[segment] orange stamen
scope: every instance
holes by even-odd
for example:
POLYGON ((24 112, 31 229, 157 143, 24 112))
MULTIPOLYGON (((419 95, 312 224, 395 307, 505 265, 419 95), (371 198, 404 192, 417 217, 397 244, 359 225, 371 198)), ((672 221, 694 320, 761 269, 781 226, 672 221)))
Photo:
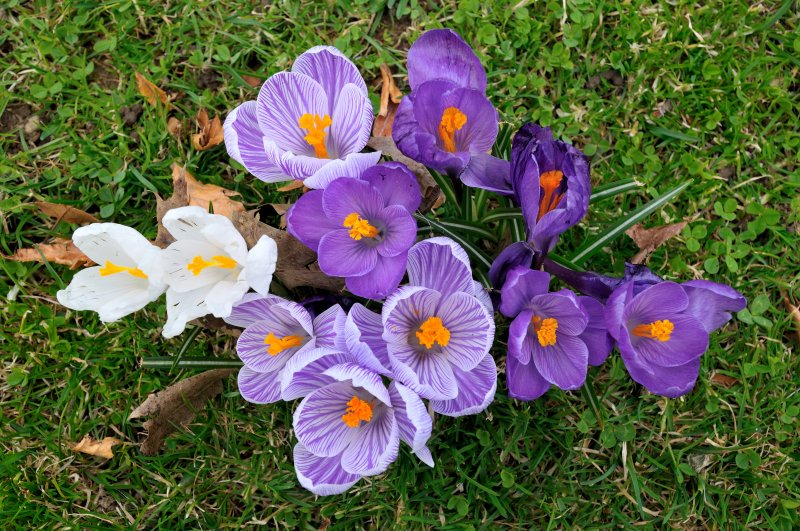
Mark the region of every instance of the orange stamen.
POLYGON ((374 238, 380 233, 377 228, 369 224, 368 220, 364 219, 357 213, 353 212, 346 217, 343 223, 343 226, 350 229, 349 236, 356 241, 363 239, 361 237, 374 238))
POLYGON ((444 144, 444 149, 451 153, 456 152, 456 148, 454 134, 466 124, 467 120, 467 116, 459 109, 455 107, 449 107, 444 110, 438 129, 439 135, 444 144))
POLYGON ((267 351, 270 356, 275 356, 287 349, 300 346, 302 345, 302 337, 294 335, 284 336, 282 339, 276 336, 271 331, 264 340, 264 344, 269 346, 267 351))
POLYGON ((556 343, 558 323, 555 318, 542 318, 538 316, 533 316, 531 320, 539 342, 542 347, 556 345, 556 343))
POLYGON ((316 157, 325 159, 329 158, 325 144, 326 132, 323 130, 331 125, 332 121, 329 115, 325 115, 321 117, 318 115, 305 113, 298 120, 299 127, 308 131, 308 133, 304 138, 310 145, 314 147, 316 157))
POLYGON ((225 269, 231 269, 235 268, 237 264, 235 260, 229 257, 221 255, 214 255, 210 261, 206 261, 202 256, 198 255, 192 258, 192 261, 187 265, 187 269, 197 276, 204 270, 209 267, 217 267, 225 269))
POLYGON ((437 317, 430 317, 421 325, 416 334, 419 343, 429 349, 433 347, 434 343, 438 343, 440 346, 444 347, 448 345, 450 338, 450 332, 443 324, 441 318, 437 317))
POLYGON ((540 187, 544 190, 540 200, 539 211, 537 221, 541 219, 544 215, 557 207, 563 194, 556 193, 563 179, 563 173, 558 170, 554 170, 545 172, 540 175, 540 187))
POLYGON ((347 402, 347 408, 345 413, 342 417, 342 421, 350 428, 355 428, 359 426, 360 421, 370 422, 372 417, 374 404, 371 404, 362 400, 353 395, 352 399, 347 402))
POLYGON ((121 266, 110 261, 106 261, 104 266, 99 270, 100 276, 103 277, 119 273, 126 272, 131 275, 138 278, 147 279, 148 277, 140 268, 121 266))
POLYGON ((658 320, 651 323, 638 325, 633 328, 632 332, 635 336, 653 339, 657 339, 658 341, 665 342, 669 340, 674 329, 674 324, 668 320, 658 320))

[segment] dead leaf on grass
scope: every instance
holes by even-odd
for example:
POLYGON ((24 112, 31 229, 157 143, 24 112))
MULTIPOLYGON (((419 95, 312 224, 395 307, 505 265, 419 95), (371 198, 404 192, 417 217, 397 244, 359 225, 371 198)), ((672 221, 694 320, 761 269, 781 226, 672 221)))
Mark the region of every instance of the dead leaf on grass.
POLYGON ((223 142, 224 138, 223 133, 223 127, 221 122, 219 116, 215 116, 213 120, 209 120, 208 112, 204 109, 201 109, 196 116, 196 122, 199 132, 192 135, 192 143, 195 149, 199 151, 203 151, 216 146, 223 142))
POLYGON ((87 435, 78 443, 72 446, 73 451, 107 459, 113 458, 112 446, 123 443, 122 441, 113 437, 106 437, 101 440, 96 440, 92 437, 87 435))
POLYGON ((288 184, 277 188, 276 191, 279 192, 287 192, 303 188, 304 185, 302 180, 294 180, 288 184))
POLYGON ((375 119, 373 127, 373 135, 377 137, 391 137, 392 128, 398 106, 403 96, 402 92, 398 88, 395 83, 390 69, 388 65, 384 63, 380 67, 382 82, 379 111, 375 119))
POLYGON ((33 202, 39 209, 44 214, 59 221, 64 221, 71 223, 82 225, 99 222, 96 217, 79 209, 67 205, 42 201, 33 202))
POLYGON ((38 262, 42 263, 49 262, 69 266, 71 270, 84 266, 89 266, 94 265, 94 262, 77 248, 71 240, 65 239, 55 238, 49 243, 41 244, 31 248, 25 248, 19 249, 12 255, 2 257, 8 260, 20 262, 38 262))
POLYGON ((640 250, 630 261, 633 264, 641 264, 656 249, 665 243, 666 241, 680 233, 687 224, 687 222, 683 221, 682 222, 646 229, 641 224, 637 224, 626 230, 626 234, 633 239, 634 242, 640 250))
POLYGON ((135 72, 135 76, 138 90, 141 95, 153 106, 158 106, 158 101, 169 109, 170 105, 169 98, 164 91, 138 72, 135 72))
POLYGON ((737 379, 727 375, 716 372, 711 375, 710 380, 713 383, 726 387, 731 387, 739 382, 737 379))
POLYGON ((786 293, 782 292, 782 297, 784 305, 787 310, 793 319, 795 332, 798 342, 800 342, 800 308, 793 304, 786 293))
POLYGON ((261 86, 263 82, 262 81, 262 80, 256 77, 248 75, 242 75, 241 77, 246 83, 252 87, 256 88, 261 86))
POLYGON ((183 129, 183 125, 182 121, 173 116, 168 118, 167 125, 167 129, 170 135, 177 139, 181 137, 183 129))

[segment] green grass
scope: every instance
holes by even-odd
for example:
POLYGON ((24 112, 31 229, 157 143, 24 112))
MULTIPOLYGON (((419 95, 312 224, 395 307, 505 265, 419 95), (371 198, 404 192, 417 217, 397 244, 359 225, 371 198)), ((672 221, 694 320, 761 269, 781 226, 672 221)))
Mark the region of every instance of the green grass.
MULTIPOLYGON (((54 236, 69 237, 73 227, 42 218, 26 204, 36 199, 67 203, 155 236, 155 193, 170 195, 170 163, 184 162, 198 178, 240 191, 250 208, 280 197, 231 163, 222 146, 196 153, 186 135, 200 106, 221 114, 258 93, 240 75, 267 76, 290 66, 294 56, 317 43, 334 43, 357 63, 374 92, 382 61, 404 74, 404 50, 424 30, 448 25, 474 43, 488 71, 490 97, 512 128, 532 119, 571 139, 591 157, 594 186, 635 177, 640 189, 594 203, 587 219, 562 239, 556 253, 569 257, 623 214, 691 178, 691 187, 647 219, 648 226, 688 219, 688 229, 652 255, 650 266, 670 279, 706 278, 734 285, 748 296, 750 308, 713 336, 696 389, 682 400, 665 400, 642 391, 627 376, 618 355, 590 373, 591 389, 570 393, 554 390, 531 404, 508 401, 502 375, 496 401, 485 414, 459 419, 437 417, 431 443, 437 467, 429 470, 405 450, 385 475, 361 481, 345 495, 316 499, 297 484, 292 465, 291 404, 256 407, 238 398, 234 380, 186 431, 170 439, 160 457, 143 457, 136 448, 139 423, 127 423, 127 414, 150 393, 194 373, 139 370, 140 357, 176 354, 186 337, 163 341, 164 301, 108 327, 87 312, 69 312, 55 303, 55 292, 72 278, 66 267, 0 262, 0 526, 11 528, 221 528, 261 523, 274 527, 491 527, 582 528, 643 526, 722 529, 751 527, 788 529, 800 525, 798 344, 780 292, 800 300, 798 256, 800 52, 796 1, 773 2, 523 1, 513 8, 491 2, 360 1, 353 3, 257 2, 31 2, 14 6, 13 0, 0 9, 0 224, 0 252, 7 254, 54 236), (119 109, 141 102, 132 78, 136 69, 177 97, 172 114, 186 123, 181 142, 167 134, 165 111, 146 106, 136 124, 124 125, 119 109), (86 435, 119 437, 127 442, 108 463, 71 452, 68 446, 86 435), (735 379, 730 388, 711 381, 714 373, 735 379)), ((619 272, 636 247, 622 235, 582 265, 605 272, 619 272)), ((233 339, 205 329, 186 348, 185 356, 233 356, 233 339)), ((502 361, 505 329, 501 327, 495 349, 502 361)))

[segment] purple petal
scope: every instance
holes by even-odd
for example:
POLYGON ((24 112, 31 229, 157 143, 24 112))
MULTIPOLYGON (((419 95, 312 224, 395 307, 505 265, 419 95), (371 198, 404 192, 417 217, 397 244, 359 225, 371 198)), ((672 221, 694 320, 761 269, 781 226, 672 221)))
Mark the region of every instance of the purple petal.
POLYGON ((259 126, 256 114, 257 105, 256 101, 248 101, 233 110, 226 119, 223 126, 224 140, 228 154, 235 160, 244 166, 247 171, 266 182, 278 182, 286 180, 284 173, 278 166, 270 162, 265 156, 263 144, 263 134, 259 126))
POLYGON ((369 139, 373 121, 373 109, 369 98, 354 85, 350 84, 345 86, 339 94, 333 114, 328 143, 331 149, 330 154, 332 158, 342 158, 350 154, 360 152, 366 145, 369 139))
POLYGON ((672 367, 663 367, 655 365, 647 365, 641 362, 637 358, 623 355, 623 361, 633 380, 644 386, 651 392, 658 395, 674 398, 684 395, 693 388, 699 373, 700 357, 684 365, 672 367))
POLYGON ((479 301, 487 310, 491 314, 495 312, 493 305, 489 292, 489 289, 485 287, 481 283, 477 281, 473 281, 473 294, 479 301))
POLYGON ((577 389, 584 383, 588 368, 588 350, 586 346, 579 338, 568 335, 558 335, 557 339, 555 344, 543 347, 538 342, 534 344, 532 359, 542 377, 562 389, 567 390, 577 389))
POLYGON ((313 347, 312 337, 313 331, 313 323, 310 315, 301 305, 288 301, 284 301, 271 306, 270 312, 262 317, 262 319, 247 327, 237 341, 236 351, 238 355, 245 365, 259 372, 272 372, 281 369, 288 359, 304 347, 313 347), (265 339, 269 334, 273 334, 277 337, 296 336, 301 338, 302 345, 288 348, 275 355, 270 355, 265 339))
POLYGON ((325 213, 333 223, 338 223, 340 227, 344 227, 344 221, 351 213, 356 213, 369 221, 376 219, 384 208, 384 199, 379 192, 368 183, 364 181, 353 179, 341 178, 330 183, 324 192, 323 201, 323 208, 325 213))
POLYGON ((425 239, 413 246, 409 251, 407 268, 409 276, 409 284, 436 290, 445 295, 456 292, 471 292, 473 287, 472 269, 466 253, 461 246, 449 238, 441 237, 425 239))
POLYGON ((305 245, 316 252, 320 241, 324 235, 342 227, 331 222, 325 214, 322 208, 323 190, 313 190, 301 196, 293 206, 287 212, 287 231, 305 245))
POLYGON ((397 289, 405 273, 406 254, 390 257, 385 257, 378 254, 377 261, 374 268, 364 275, 346 278, 347 289, 356 295, 366 298, 377 300, 384 299, 397 289))
POLYGON ((624 320, 639 323, 648 323, 663 319, 669 319, 676 314, 683 312, 688 306, 688 297, 681 286, 673 282, 664 282, 648 287, 637 295, 633 299, 626 307, 623 314, 624 320))
POLYGON ((664 367, 673 367, 686 364, 701 356, 708 349, 709 337, 702 324, 693 317, 678 314, 670 319, 674 327, 669 339, 663 342, 657 339, 645 338, 633 336, 630 339, 634 349, 643 364, 650 365, 658 365, 664 367))
POLYGON ((391 463, 396 460, 399 448, 399 429, 392 407, 374 407, 372 420, 354 429, 358 431, 358 439, 349 446, 342 455, 341 463, 344 470, 351 473, 367 476, 379 474, 385 471, 391 463))
POLYGON ((273 163, 279 165, 282 170, 286 175, 285 180, 297 179, 298 180, 303 180, 314 175, 333 161, 308 155, 296 155, 290 151, 282 150, 274 141, 268 140, 265 136, 264 145, 265 156, 273 163))
POLYGON ((244 399, 252 403, 261 404, 267 404, 277 402, 281 399, 281 376, 280 371, 270 372, 258 372, 248 367, 242 367, 239 372, 237 377, 239 392, 244 399))
POLYGON ((622 284, 614 290, 607 300, 605 306, 605 319, 607 328, 609 333, 615 340, 619 340, 623 335, 627 336, 627 327, 624 315, 627 304, 633 299, 634 287, 633 281, 622 284))
POLYGON ((292 68, 292 72, 302 73, 316 80, 322 87, 330 103, 330 112, 334 109, 337 103, 337 98, 346 85, 353 84, 359 92, 366 96, 368 95, 366 85, 356 66, 339 50, 330 46, 315 46, 302 54, 297 58, 292 68))
POLYGON ((413 333, 427 318, 432 316, 442 297, 442 293, 419 286, 403 286, 394 292, 385 302, 382 309, 382 319, 384 327, 383 339, 398 341, 402 343, 407 343, 409 334, 413 333))
POLYGON ((507 317, 514 317, 525 308, 530 306, 534 297, 548 293, 550 276, 545 272, 537 270, 532 270, 526 267, 517 267, 508 272, 501 294, 500 312, 507 317))
POLYGON ((391 205, 382 210, 377 219, 381 220, 386 225, 383 234, 383 239, 377 248, 379 253, 385 257, 393 257, 402 254, 406 254, 410 247, 415 243, 417 234, 417 226, 415 220, 403 206, 395 205, 391 205))
POLYGON ((289 359, 281 372, 281 385, 282 399, 287 401, 306 396, 317 389, 324 387, 336 381, 335 379, 324 374, 324 371, 333 366, 354 360, 350 354, 326 348, 318 348, 301 352, 289 359))
POLYGON ((495 326, 493 316, 480 302, 477 298, 467 293, 458 292, 449 295, 441 301, 436 311, 436 316, 440 317, 443 324, 450 332, 450 339, 447 345, 441 348, 449 362, 463 371, 469 371, 481 362, 491 347, 494 339, 495 326))
POLYGON ((521 363, 526 364, 530 363, 531 358, 534 348, 534 344, 535 338, 531 328, 533 313, 531 310, 523 310, 514 319, 509 327, 508 346, 508 357, 512 357, 521 363))
POLYGON ((428 30, 414 42, 408 53, 408 76, 410 85, 413 91, 421 84, 434 79, 445 79, 453 82, 461 86, 470 87, 482 92, 486 91, 486 75, 480 61, 471 48, 455 31, 448 29, 428 30))
POLYGON ((541 396, 550 389, 551 384, 541 376, 533 362, 525 364, 512 357, 508 356, 506 362, 506 377, 509 396, 520 400, 527 401, 533 400, 541 396))
POLYGON ((229 316, 224 318, 225 322, 233 326, 244 328, 262 319, 269 314, 273 305, 286 300, 274 295, 261 295, 257 293, 247 293, 238 303, 234 305, 232 312, 229 316))
POLYGON ((509 196, 513 194, 513 190, 510 180, 510 165, 508 161, 493 156, 485 153, 477 153, 472 155, 469 162, 459 176, 461 180, 465 185, 490 191, 509 196))
POLYGON ((257 101, 257 117, 260 128, 266 138, 276 143, 282 150, 286 150, 298 155, 314 156, 314 149, 304 138, 308 132, 300 128, 298 121, 301 116, 308 114, 323 116, 329 113, 329 102, 322 86, 309 76, 292 72, 280 72, 268 78, 260 90, 257 101))
POLYGON ((324 374, 331 377, 340 382, 350 382, 352 386, 361 388, 367 391, 370 395, 379 400, 388 406, 392 404, 387 390, 380 376, 376 373, 353 362, 346 362, 341 364, 335 365, 325 370, 324 374))
POLYGON ((455 132, 454 136, 456 151, 468 152, 474 155, 488 152, 492 149, 498 132, 498 115, 491 103, 482 92, 469 89, 459 88, 445 93, 441 99, 438 119, 441 120, 443 110, 454 106, 466 115, 467 121, 461 129, 455 132))
POLYGON ((345 177, 350 178, 358 178, 369 168, 374 166, 380 160, 381 152, 376 151, 367 153, 351 153, 343 159, 334 159, 330 161, 312 175, 304 179, 303 183, 305 187, 316 189, 323 189, 336 179, 345 177))
POLYGON ((502 290, 507 280, 508 271, 520 266, 530 270, 534 259, 535 251, 527 242, 514 242, 508 246, 496 257, 491 266, 489 272, 489 277, 491 284, 495 289, 502 290))
POLYGON ((361 304, 357 303, 350 308, 345 325, 344 335, 348 349, 354 356, 359 364, 369 369, 384 375, 390 376, 390 363, 386 343, 382 338, 383 326, 380 315, 369 310, 361 304))
POLYGON ((588 318, 588 323, 585 330, 581 333, 580 338, 587 346, 589 353, 589 364, 593 366, 599 366, 604 362, 613 348, 614 343, 613 339, 609 334, 605 322, 605 314, 603 304, 593 298, 581 296, 578 299, 582 309, 588 318))
POLYGON ((382 196, 387 206, 394 205, 402 206, 409 212, 413 212, 418 208, 421 202, 421 196, 417 179, 404 164, 397 162, 385 162, 366 169, 361 178, 371 184, 382 196))
POLYGON ((690 302, 685 312, 697 318, 709 333, 721 327, 731 319, 731 312, 738 312, 746 307, 746 299, 741 293, 729 286, 705 280, 694 280, 681 284, 688 296, 690 302))
POLYGON ((326 310, 313 319, 313 327, 315 338, 315 342, 318 347, 334 348, 338 342, 337 339, 344 335, 344 330, 346 318, 346 314, 340 305, 336 304, 326 310))
POLYGON ((348 277, 364 275, 374 269, 378 260, 378 253, 375 247, 368 244, 363 240, 356 240, 350 237, 347 229, 331 231, 321 239, 318 250, 318 257, 320 269, 328 276, 348 277))
POLYGON ((433 410, 444 415, 454 417, 476 414, 485 410, 494 399, 497 383, 497 369, 491 354, 487 354, 477 366, 466 372, 454 367, 454 374, 457 384, 458 396, 451 400, 431 400, 430 405, 433 410))
MULTIPOLYGON (((420 397, 409 388, 397 382, 391 382, 389 389, 391 399, 400 431, 400 438, 415 451, 425 447, 432 431, 432 419, 420 397)), ((432 463, 425 463, 432 467, 432 463)))
POLYGON ((452 399, 458 395, 458 389, 454 374, 455 368, 442 353, 431 353, 423 354, 416 348, 407 344, 388 342, 388 348, 389 356, 396 379, 410 388, 422 397, 437 399, 452 399))
POLYGON ((588 317, 583 311, 576 296, 570 290, 560 290, 559 292, 543 294, 535 296, 530 307, 536 315, 542 318, 553 318, 557 320, 559 337, 565 334, 575 336, 580 335, 586 328, 588 321, 588 317))
POLYGON ((317 495, 333 495, 343 493, 359 480, 361 476, 345 472, 341 465, 341 456, 321 457, 315 455, 308 451, 302 444, 298 443, 294 448, 294 463, 299 482, 306 489, 317 495))
POLYGON ((352 443, 358 439, 358 430, 349 427, 342 419, 343 415, 347 408, 347 403, 355 396, 353 386, 347 382, 335 382, 312 392, 302 400, 294 413, 293 422, 294 431, 298 441, 312 453, 322 457, 332 457, 340 454, 352 443))

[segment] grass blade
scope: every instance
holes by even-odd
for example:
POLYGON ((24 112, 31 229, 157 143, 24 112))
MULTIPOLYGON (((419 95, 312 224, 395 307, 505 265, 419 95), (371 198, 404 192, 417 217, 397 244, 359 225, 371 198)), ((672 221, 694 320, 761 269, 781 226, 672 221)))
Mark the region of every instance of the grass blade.
POLYGON ((423 229, 426 222, 428 226, 432 230, 448 237, 459 243, 470 256, 472 258, 476 260, 487 269, 491 268, 491 259, 481 250, 476 246, 464 238, 459 234, 441 222, 431 219, 419 214, 414 214, 415 218, 424 223, 419 229, 423 229))
POLYGON ((171 370, 178 369, 195 369, 202 370, 222 368, 237 368, 242 367, 243 363, 237 359, 201 358, 185 357, 176 362, 175 357, 169 356, 159 356, 142 358, 141 363, 141 368, 158 369, 167 369, 171 370))
POLYGON ((701 139, 699 137, 671 129, 660 127, 654 127, 649 129, 650 132, 655 135, 664 138, 668 138, 680 140, 687 142, 697 142, 701 139))
POLYGON ((461 207, 460 203, 456 197, 452 182, 447 175, 443 175, 433 170, 429 169, 430 174, 445 196, 446 201, 454 206, 457 211, 458 215, 461 215, 461 207))
POLYGON ((621 194, 631 190, 637 189, 640 185, 636 180, 631 178, 608 183, 597 187, 593 189, 590 200, 590 203, 606 198, 621 194))

